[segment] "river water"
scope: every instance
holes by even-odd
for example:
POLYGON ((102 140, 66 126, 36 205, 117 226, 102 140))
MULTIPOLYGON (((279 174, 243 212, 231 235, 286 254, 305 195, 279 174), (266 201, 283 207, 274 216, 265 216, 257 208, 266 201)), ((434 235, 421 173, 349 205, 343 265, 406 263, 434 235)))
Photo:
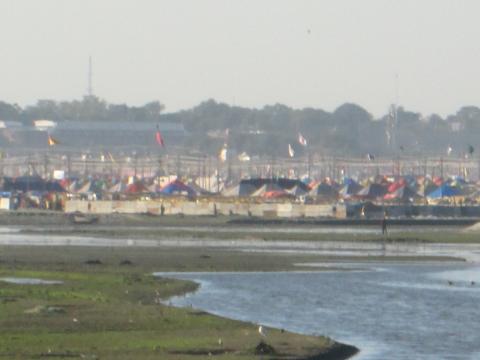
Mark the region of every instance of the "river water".
POLYGON ((480 359, 480 267, 472 264, 437 264, 423 265, 415 264, 391 265, 383 264, 338 264, 355 270, 339 271, 254 273, 168 273, 170 277, 194 280, 201 284, 200 290, 193 294, 173 299, 173 304, 179 306, 190 306, 228 317, 309 334, 322 334, 358 347, 362 351, 354 358, 364 360, 405 359, 480 359))

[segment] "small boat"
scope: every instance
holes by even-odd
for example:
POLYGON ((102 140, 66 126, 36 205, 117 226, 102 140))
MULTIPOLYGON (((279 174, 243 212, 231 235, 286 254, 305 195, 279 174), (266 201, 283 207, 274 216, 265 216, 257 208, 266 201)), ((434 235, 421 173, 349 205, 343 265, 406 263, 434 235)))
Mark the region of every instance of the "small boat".
POLYGON ((98 222, 99 218, 98 216, 86 214, 80 212, 76 212, 75 213, 71 213, 68 217, 71 223, 76 224, 94 224, 98 222))

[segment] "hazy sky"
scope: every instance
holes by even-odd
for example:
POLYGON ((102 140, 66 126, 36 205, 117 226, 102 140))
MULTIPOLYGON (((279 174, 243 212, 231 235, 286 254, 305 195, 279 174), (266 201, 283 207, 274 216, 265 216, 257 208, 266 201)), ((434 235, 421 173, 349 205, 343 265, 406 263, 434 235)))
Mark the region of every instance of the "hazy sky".
POLYGON ((294 107, 316 107, 331 111, 344 102, 356 102, 377 116, 386 113, 389 105, 395 101, 398 87, 399 103, 408 109, 428 114, 434 112, 444 115, 456 112, 461 105, 480 105, 480 0, 470 0, 227 0, 0 0, 0 99, 25 105, 34 103, 39 99, 71 100, 81 98, 87 91, 88 56, 93 56, 93 88, 96 95, 112 103, 126 102, 131 105, 141 105, 149 101, 158 100, 165 104, 168 112, 191 107, 208 98, 244 106, 258 107, 279 102, 294 107))

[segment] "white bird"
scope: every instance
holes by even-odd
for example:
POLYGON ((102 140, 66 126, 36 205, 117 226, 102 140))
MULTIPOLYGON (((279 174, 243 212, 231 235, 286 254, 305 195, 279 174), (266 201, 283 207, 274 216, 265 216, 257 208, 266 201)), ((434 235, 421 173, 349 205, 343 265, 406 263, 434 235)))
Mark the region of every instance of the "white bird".
POLYGON ((260 325, 258 328, 258 331, 261 336, 266 337, 266 335, 264 331, 263 326, 260 325))

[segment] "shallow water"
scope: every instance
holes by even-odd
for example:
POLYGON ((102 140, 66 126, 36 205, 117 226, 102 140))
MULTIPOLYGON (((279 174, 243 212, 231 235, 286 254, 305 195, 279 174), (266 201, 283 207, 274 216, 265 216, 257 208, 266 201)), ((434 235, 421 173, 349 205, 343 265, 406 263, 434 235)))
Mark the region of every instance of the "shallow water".
MULTIPOLYGON (((463 258, 472 262, 480 262, 480 244, 439 244, 417 243, 395 243, 383 244, 378 242, 358 241, 329 241, 273 240, 265 241, 261 239, 236 239, 226 240, 205 238, 177 237, 170 239, 163 238, 159 239, 144 239, 137 237, 133 239, 105 237, 93 237, 73 235, 60 235, 36 233, 23 233, 21 227, 0 227, 0 245, 58 246, 88 246, 111 247, 128 247, 132 246, 143 247, 183 247, 204 248, 208 247, 249 252, 268 252, 317 255, 350 256, 377 256, 381 255, 392 256, 434 256, 439 255, 463 258)), ((342 231, 354 233, 363 229, 356 227, 347 227, 342 231)))
POLYGON ((480 352, 480 310, 478 306, 480 299, 480 268, 476 265, 460 264, 414 265, 410 264, 398 265, 379 264, 375 265, 350 264, 361 271, 294 272, 260 273, 176 273, 167 276, 198 281, 202 286, 195 294, 173 299, 174 304, 180 306, 190 306, 228 317, 255 322, 303 333, 327 335, 337 340, 355 345, 362 350, 355 359, 369 360, 392 359, 477 359, 480 352))
POLYGON ((9 277, 3 277, 5 278, 0 278, 0 283, 1 281, 14 284, 25 285, 55 285, 64 283, 62 281, 52 280, 47 280, 35 278, 29 278, 9 277))

